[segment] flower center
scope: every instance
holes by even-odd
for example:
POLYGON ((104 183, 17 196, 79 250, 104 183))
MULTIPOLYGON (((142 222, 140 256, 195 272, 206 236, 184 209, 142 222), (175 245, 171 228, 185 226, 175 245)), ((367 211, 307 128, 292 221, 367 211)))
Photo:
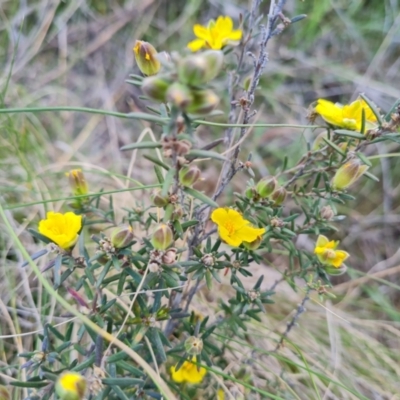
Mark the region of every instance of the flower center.
POLYGON ((226 221, 224 225, 225 229, 229 232, 229 235, 232 235, 235 231, 235 225, 230 221, 226 221))

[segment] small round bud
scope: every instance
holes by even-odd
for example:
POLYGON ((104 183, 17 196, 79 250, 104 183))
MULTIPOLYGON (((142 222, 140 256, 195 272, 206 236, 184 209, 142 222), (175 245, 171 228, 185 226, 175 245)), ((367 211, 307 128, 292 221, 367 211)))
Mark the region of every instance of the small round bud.
POLYGON ((285 201, 287 194, 286 189, 282 187, 281 187, 277 189, 272 193, 271 198, 274 201, 275 205, 280 205, 285 201))
POLYGON ((325 206, 321 208, 320 213, 321 218, 328 221, 332 220, 335 215, 335 214, 331 206, 325 206))
POLYGON ((203 348, 203 343, 202 339, 194 336, 189 336, 191 337, 187 338, 184 344, 185 350, 188 354, 193 355, 199 355, 201 352, 203 348))
POLYGON ((216 108, 219 103, 219 98, 211 89, 204 90, 192 90, 193 100, 191 104, 187 109, 187 112, 197 114, 206 114, 210 112, 216 108))
POLYGON ((166 94, 169 87, 171 83, 167 77, 158 75, 153 77, 148 77, 143 79, 141 88, 142 88, 143 93, 149 97, 154 100, 165 102, 166 100, 166 94))
POLYGON ((212 267, 215 263, 215 257, 211 254, 205 254, 201 259, 202 263, 206 266, 208 267, 212 267))
POLYGON ((332 187, 336 190, 343 190, 347 188, 357 181, 369 168, 367 165, 363 165, 360 159, 356 158, 353 158, 340 167, 336 172, 332 180, 332 187))
POLYGON ((153 233, 151 240, 152 243, 154 248, 160 250, 164 250, 168 248, 173 242, 174 239, 172 230, 171 229, 168 225, 164 224, 160 224, 153 233))
POLYGON ((270 177, 260 180, 256 186, 256 190, 260 197, 262 198, 266 198, 270 196, 274 191, 277 185, 277 180, 273 177, 270 177))
POLYGON ((82 400, 84 397, 86 389, 86 381, 84 377, 78 373, 74 372, 66 371, 60 375, 57 381, 55 389, 57 394, 61 400, 82 400))
POLYGON ((173 248, 166 250, 162 257, 162 263, 166 265, 171 265, 175 263, 177 255, 177 249, 173 248))
POLYGON ((110 239, 113 246, 117 249, 123 248, 129 245, 132 241, 134 236, 133 235, 133 230, 131 226, 120 226, 122 227, 117 227, 112 230, 110 239))
POLYGON ((166 94, 167 100, 179 108, 185 110, 188 106, 192 104, 193 100, 193 96, 191 92, 188 87, 178 82, 174 82, 168 89, 166 94))
POLYGON ((148 268, 150 272, 154 273, 158 273, 161 269, 159 264, 155 262, 151 262, 150 264, 149 262, 148 268))
POLYGON ((186 165, 180 169, 179 174, 179 180, 182 185, 188 187, 192 186, 200 177, 201 173, 200 169, 196 166, 194 165, 190 166, 186 165))
POLYGON ((242 242, 245 248, 246 248, 249 250, 253 250, 251 251, 257 250, 260 246, 262 242, 262 238, 259 236, 257 239, 251 242, 242 241, 244 242, 242 242))
POLYGON ((135 57, 136 62, 141 72, 145 75, 149 76, 157 74, 161 68, 161 64, 158 58, 157 52, 153 45, 149 43, 144 41, 137 40, 133 49, 135 57))
POLYGON ((161 191, 162 190, 155 190, 151 196, 151 199, 154 205, 157 207, 163 208, 169 204, 169 196, 162 196, 161 191))
POLYGON ((245 195, 247 199, 251 200, 252 198, 253 200, 258 197, 259 197, 257 192, 255 188, 253 187, 248 187, 245 191, 245 195))
POLYGON ((221 51, 209 50, 200 54, 188 56, 180 62, 178 69, 179 80, 183 83, 193 86, 201 85, 215 78, 221 70, 223 63, 223 54, 221 51))

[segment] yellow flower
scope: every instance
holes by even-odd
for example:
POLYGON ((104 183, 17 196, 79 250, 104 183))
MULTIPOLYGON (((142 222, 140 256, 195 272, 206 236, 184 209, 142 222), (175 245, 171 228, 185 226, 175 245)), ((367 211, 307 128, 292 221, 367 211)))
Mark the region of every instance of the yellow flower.
POLYGON ((61 400, 82 400, 84 397, 86 389, 86 381, 84 377, 78 373, 74 372, 66 371, 59 377, 56 386, 56 392, 61 400))
POLYGON ((316 245, 314 250, 314 254, 316 254, 319 260, 322 264, 327 265, 333 266, 336 268, 340 268, 343 262, 349 257, 349 253, 341 250, 336 250, 339 243, 338 241, 331 241, 326 237, 320 234, 317 239, 316 245))
MULTIPOLYGON (((196 384, 201 383, 207 371, 206 369, 202 367, 198 368, 193 362, 189 361, 185 361, 178 371, 173 365, 170 369, 171 375, 173 380, 178 383, 184 383, 186 382, 192 384, 196 384)), ((194 356, 192 360, 193 361, 195 360, 194 356)))
POLYGON ((81 229, 82 225, 82 217, 77 215, 72 212, 68 212, 64 214, 51 212, 47 212, 47 219, 41 220, 39 223, 38 229, 40 233, 50 239, 60 247, 66 250, 70 249, 76 242, 78 238, 78 233, 81 229))
POLYGON ((198 38, 187 44, 188 48, 194 52, 199 50, 204 47, 210 49, 219 50, 230 43, 239 41, 242 37, 242 30, 233 30, 233 20, 228 16, 219 16, 217 20, 218 21, 210 20, 207 27, 198 24, 194 25, 193 30, 194 34, 198 38))
POLYGON ((228 244, 236 247, 240 245, 243 241, 248 242, 253 242, 265 233, 265 228, 255 228, 251 226, 249 221, 245 220, 239 212, 235 210, 227 208, 219 208, 214 210, 211 216, 213 222, 218 225, 218 232, 220 237, 228 244))
POLYGON ((223 389, 218 389, 217 394, 217 400, 225 400, 225 393, 223 389))
POLYGON ((362 111, 364 109, 366 125, 370 127, 374 126, 377 120, 375 115, 372 110, 363 99, 358 99, 350 104, 348 105, 343 105, 339 103, 335 103, 322 99, 318 99, 317 104, 314 111, 319 114, 325 121, 333 125, 350 130, 361 131, 362 119, 362 111))

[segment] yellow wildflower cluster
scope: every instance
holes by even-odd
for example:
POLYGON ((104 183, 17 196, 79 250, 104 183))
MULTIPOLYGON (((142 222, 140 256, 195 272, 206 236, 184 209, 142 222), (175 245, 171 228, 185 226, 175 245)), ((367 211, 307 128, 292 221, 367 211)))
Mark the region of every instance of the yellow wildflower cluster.
POLYGON ((61 400, 82 400, 84 397, 86 389, 86 381, 83 376, 76 372, 67 371, 60 375, 56 384, 56 391, 58 395, 61 400))
POLYGON ((350 130, 354 130, 360 132, 362 127, 362 116, 364 110, 365 119, 367 128, 374 126, 377 120, 375 115, 370 107, 363 99, 360 98, 348 105, 343 105, 339 103, 335 103, 322 99, 317 100, 317 104, 314 110, 318 114, 327 122, 335 126, 350 130))
POLYGON ((74 214, 73 212, 68 212, 64 214, 51 212, 47 212, 47 218, 40 221, 38 227, 39 233, 51 240, 61 248, 67 250, 74 246, 74 245, 78 239, 78 233, 80 232, 82 225, 82 216, 74 214))
POLYGON ((255 228, 251 226, 250 221, 246 220, 238 211, 228 208, 218 208, 212 212, 211 220, 218 226, 218 232, 221 239, 230 245, 236 247, 245 242, 250 243, 256 241, 259 237, 265 233, 265 228, 255 228))
POLYGON ((233 30, 233 20, 228 16, 219 16, 217 20, 210 20, 207 26, 203 26, 198 24, 194 25, 193 30, 194 34, 198 38, 187 44, 188 48, 194 52, 204 48, 219 50, 229 44, 234 44, 242 39, 242 30, 233 30))

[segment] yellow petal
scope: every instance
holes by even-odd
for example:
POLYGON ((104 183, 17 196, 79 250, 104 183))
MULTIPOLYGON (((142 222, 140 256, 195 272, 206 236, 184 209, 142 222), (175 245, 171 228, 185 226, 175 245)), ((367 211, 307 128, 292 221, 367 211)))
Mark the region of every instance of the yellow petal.
POLYGON ((324 247, 329 243, 329 239, 325 236, 323 235, 319 235, 316 242, 316 248, 320 247, 324 247))
POLYGON ((331 262, 332 265, 337 268, 341 266, 344 261, 349 257, 349 253, 346 252, 341 250, 338 250, 334 253, 336 253, 336 256, 331 262))
POLYGON ((194 33, 197 38, 202 39, 206 41, 209 39, 209 30, 205 27, 201 25, 197 24, 195 26, 194 24, 193 31, 194 33))
POLYGON ((265 233, 265 228, 256 228, 249 226, 244 226, 238 230, 236 235, 243 241, 250 242, 254 242, 257 238, 265 233))
POLYGON ((170 369, 171 376, 174 381, 178 383, 182 383, 185 380, 183 372, 183 365, 177 372, 175 366, 172 366, 170 369))
POLYGON ((232 19, 228 16, 219 16, 217 20, 215 25, 215 29, 219 31, 221 35, 225 34, 229 34, 232 31, 233 27, 233 23, 232 19))
POLYGON ((197 366, 193 364, 193 368, 192 368, 185 370, 184 374, 185 378, 185 381, 191 384, 196 384, 201 383, 207 371, 205 368, 201 367, 197 370, 197 366))
POLYGON ((235 30, 231 32, 227 38, 230 40, 234 41, 238 41, 241 40, 242 36, 242 31, 240 30, 235 30))
POLYGON ((229 232, 225 227, 221 226, 218 229, 218 233, 221 239, 225 242, 231 246, 236 247, 240 246, 243 240, 241 237, 236 234, 236 232, 232 233, 229 232))
POLYGON ((315 108, 315 112, 319 114, 325 121, 333 125, 342 126, 343 122, 343 111, 341 106, 333 103, 327 100, 319 99, 315 108))
POLYGON ((203 47, 206 47, 206 42, 202 39, 195 39, 187 44, 187 46, 191 51, 195 52, 199 50, 203 47))

